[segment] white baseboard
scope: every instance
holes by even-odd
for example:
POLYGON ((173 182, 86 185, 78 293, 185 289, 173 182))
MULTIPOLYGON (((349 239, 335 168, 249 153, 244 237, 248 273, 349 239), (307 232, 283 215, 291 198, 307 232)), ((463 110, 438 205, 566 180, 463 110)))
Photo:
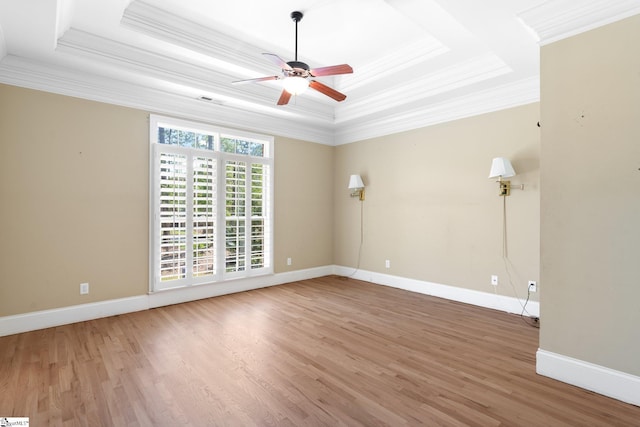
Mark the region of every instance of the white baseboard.
POLYGON ((308 269, 255 277, 231 280, 224 282, 195 286, 187 288, 174 289, 166 290, 149 294, 149 307, 153 308, 186 302, 256 289, 320 277, 333 274, 331 266, 326 266, 308 269))
MULTIPOLYGON (((510 313, 520 314, 525 301, 517 298, 447 285, 389 275, 380 273, 340 266, 334 266, 334 274, 349 276, 359 280, 368 281, 373 283, 402 289, 474 305, 498 310, 510 313)), ((529 301, 526 306, 526 315, 540 317, 539 302, 529 301)))
POLYGON ((4 336, 84 321, 105 317, 145 310, 148 309, 148 299, 146 295, 110 300, 66 307, 55 309, 45 310, 10 316, 0 317, 0 336, 4 336))
MULTIPOLYGON (((537 353, 536 373, 598 393, 628 403, 640 406, 640 377, 539 349, 537 353)), ((443 298, 456 301, 517 314, 521 314, 523 301, 515 298, 446 285, 395 276, 340 266, 334 266, 333 273, 351 277, 361 280, 443 298)), ((528 301, 526 308, 529 315, 539 317, 539 302, 528 301)))
MULTIPOLYGON (((522 310, 521 302, 515 298, 434 283, 334 265, 226 282, 158 292, 144 295, 9 316, 0 317, 0 336, 9 335, 137 311, 271 286, 335 274, 348 276, 361 280, 502 311, 519 314, 522 310)), ((540 349, 537 353, 536 373, 580 387, 632 404, 640 406, 640 377, 639 377, 540 349)), ((533 316, 539 316, 539 303, 530 301, 527 305, 527 312, 533 316)))
POLYGON ((288 272, 231 281, 226 282, 158 292, 150 294, 72 306, 55 309, 45 310, 16 315, 0 317, 0 336, 4 336, 100 318, 185 302, 266 287, 334 274, 332 266, 315 268, 288 272))
POLYGON ((541 375, 583 388, 627 403, 640 406, 640 377, 611 369, 605 367, 544 350, 538 349, 536 356, 536 372, 541 375))
MULTIPOLYGON (((157 292, 133 297, 98 302, 40 311, 10 316, 0 317, 0 336, 4 336, 24 332, 137 311, 255 289, 335 274, 350 275, 357 279, 394 287, 512 313, 521 313, 521 306, 518 299, 456 287, 361 270, 354 271, 354 269, 340 266, 330 265, 321 267, 242 279, 225 282, 157 292)), ((533 316, 539 316, 539 303, 529 302, 526 310, 533 316)))

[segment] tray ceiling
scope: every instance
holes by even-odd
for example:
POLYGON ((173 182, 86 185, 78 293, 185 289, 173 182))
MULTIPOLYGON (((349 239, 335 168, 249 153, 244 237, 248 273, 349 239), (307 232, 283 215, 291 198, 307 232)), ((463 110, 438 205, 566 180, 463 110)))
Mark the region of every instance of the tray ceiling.
POLYGON ((532 102, 539 101, 539 45, 551 42, 640 12, 640 0, 486 0, 302 0, 213 2, 209 0, 3 0, 0 4, 0 82, 143 109, 154 112, 328 144, 342 144, 532 102), (289 15, 293 10, 301 10, 305 16, 299 24, 298 59, 314 67, 348 63, 355 69, 352 75, 317 78, 348 96, 341 104, 312 90, 293 98, 288 106, 275 105, 283 86, 281 81, 232 86, 234 80, 278 74, 279 70, 260 53, 273 52, 288 61, 294 59, 294 24, 289 15))

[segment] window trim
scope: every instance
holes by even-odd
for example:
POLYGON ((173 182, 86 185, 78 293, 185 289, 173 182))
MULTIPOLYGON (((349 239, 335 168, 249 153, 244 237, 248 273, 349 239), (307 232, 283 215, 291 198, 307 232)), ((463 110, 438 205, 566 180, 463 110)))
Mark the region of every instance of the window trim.
MULTIPOLYGON (((216 126, 204 123, 151 114, 149 118, 149 259, 149 293, 159 292, 172 289, 181 289, 208 284, 223 283, 239 279, 274 274, 274 174, 274 138, 270 136, 216 126), (156 215, 158 195, 159 169, 156 165, 160 152, 187 153, 194 157, 200 154, 214 158, 217 166, 216 185, 216 202, 217 208, 215 232, 216 273, 212 276, 197 277, 185 284, 185 279, 176 280, 176 286, 156 287, 156 270, 159 259, 156 259, 156 248, 159 243, 156 231, 157 222, 156 215), (267 222, 264 234, 265 267, 250 269, 251 258, 246 259, 246 270, 239 272, 226 272, 225 254, 225 226, 226 222, 225 207, 225 165, 228 160, 245 162, 250 172, 252 163, 261 163, 267 166, 269 171, 265 185, 267 205, 265 211, 267 222), (161 124, 172 128, 215 135, 214 150, 185 147, 158 143, 158 128, 161 124), (250 141, 258 141, 265 144, 262 157, 220 151, 222 138, 230 136, 250 141)), ((249 212, 249 224, 246 228, 250 238, 251 204, 250 198, 246 212, 249 212)), ((187 208, 187 224, 192 223, 192 212, 187 208)), ((249 238, 245 243, 250 253, 251 239, 249 238)), ((193 185, 188 178, 193 178, 188 174, 187 185, 193 185)), ((188 200, 187 206, 191 206, 193 200, 188 200)), ((187 166, 191 171, 192 165, 187 166)))

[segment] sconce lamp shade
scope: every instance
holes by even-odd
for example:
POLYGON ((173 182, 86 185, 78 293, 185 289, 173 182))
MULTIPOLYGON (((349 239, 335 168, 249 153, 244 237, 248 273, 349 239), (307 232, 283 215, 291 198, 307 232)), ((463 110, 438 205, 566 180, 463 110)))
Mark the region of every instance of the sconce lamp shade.
POLYGON ((351 197, 358 197, 360 201, 364 201, 365 197, 364 192, 364 184, 359 174, 358 176, 355 174, 350 176, 349 183, 348 187, 351 193, 350 194, 351 197))
POLYGON ((357 190, 362 189, 364 188, 364 184, 360 175, 355 175, 355 174, 350 176, 350 178, 348 188, 351 190, 357 190))
POLYGON ((502 157, 498 157, 493 159, 490 172, 489 178, 506 178, 511 177, 516 175, 511 163, 507 158, 502 157))

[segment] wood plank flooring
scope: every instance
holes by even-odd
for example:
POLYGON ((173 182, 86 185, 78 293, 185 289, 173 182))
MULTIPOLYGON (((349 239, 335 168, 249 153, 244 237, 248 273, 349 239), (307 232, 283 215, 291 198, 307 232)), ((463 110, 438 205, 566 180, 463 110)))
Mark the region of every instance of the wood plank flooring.
POLYGON ((404 426, 408 425, 487 426, 640 426, 640 408, 573 387, 535 374, 535 355, 538 345, 538 331, 516 316, 363 282, 333 276, 0 338, 0 416, 28 416, 32 426, 404 426))

